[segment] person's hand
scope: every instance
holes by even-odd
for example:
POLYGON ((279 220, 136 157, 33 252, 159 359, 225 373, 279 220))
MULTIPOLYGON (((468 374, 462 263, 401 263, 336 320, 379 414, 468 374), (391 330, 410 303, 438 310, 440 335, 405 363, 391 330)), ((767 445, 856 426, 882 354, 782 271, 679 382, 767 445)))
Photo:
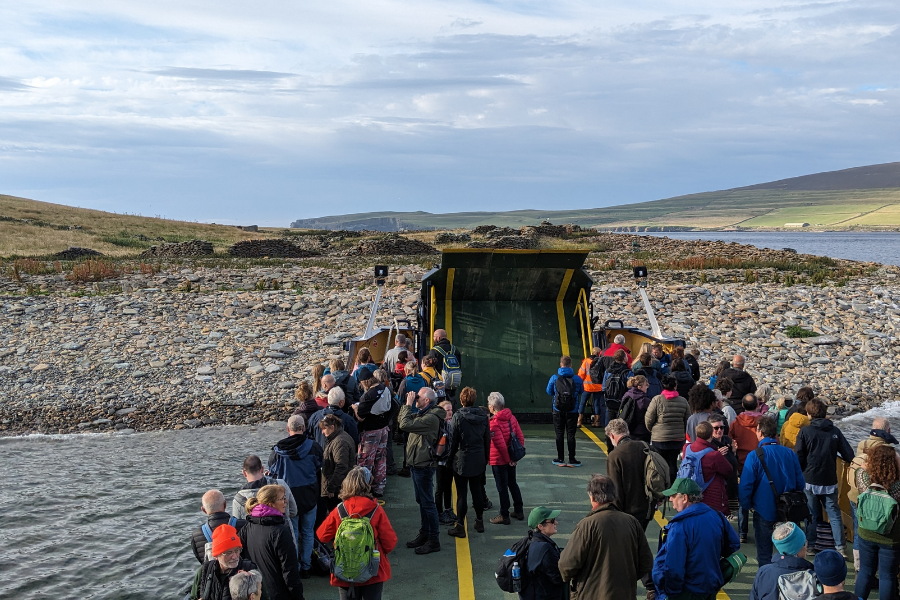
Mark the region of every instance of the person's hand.
POLYGON ((417 396, 416 392, 408 392, 406 398, 406 406, 411 406, 413 405, 415 401, 417 396))
POLYGON ((517 463, 516 461, 512 461, 508 464, 512 467, 514 467, 518 464, 517 463))
POLYGON ((736 440, 733 440, 731 446, 732 450, 736 453, 738 449, 738 444, 736 440))
POLYGON ((332 498, 335 496, 335 495, 336 494, 328 492, 330 493, 327 493, 327 497, 332 498))
POLYGON ((728 453, 729 449, 727 446, 724 446, 720 448, 719 447, 718 452, 724 456, 725 455, 728 453))

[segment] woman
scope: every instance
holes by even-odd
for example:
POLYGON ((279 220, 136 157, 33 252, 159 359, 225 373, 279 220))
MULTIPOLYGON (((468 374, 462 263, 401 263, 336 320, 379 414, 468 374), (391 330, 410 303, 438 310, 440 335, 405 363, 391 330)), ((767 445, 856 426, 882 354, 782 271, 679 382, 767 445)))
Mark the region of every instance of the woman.
POLYGON ((320 364, 315 364, 312 368, 311 373, 313 392, 314 397, 322 390, 321 379, 324 375, 326 369, 324 365, 320 364))
POLYGON ((757 387, 757 390, 753 393, 757 400, 757 412, 765 414, 769 411, 770 407, 768 403, 770 400, 773 392, 772 388, 769 384, 763 383, 757 387))
POLYGON ((506 408, 504 397, 498 392, 491 392, 488 397, 488 407, 491 414, 490 428, 491 442, 489 459, 498 492, 500 505, 500 514, 490 520, 491 523, 509 525, 511 516, 519 520, 524 520, 523 503, 521 492, 516 481, 516 463, 511 461, 508 448, 511 432, 515 435, 524 447, 525 440, 517 419, 513 415, 510 409, 506 408), (513 511, 510 513, 510 495, 512 493, 513 511))
POLYGON ((422 370, 419 375, 424 379, 427 386, 431 387, 434 379, 439 377, 435 367, 438 359, 427 354, 422 360, 422 370))
POLYGON ((673 358, 670 374, 676 379, 676 389, 682 398, 687 398, 691 389, 695 383, 687 362, 682 358, 673 358))
POLYGON ((718 364, 714 372, 714 374, 710 377, 709 386, 711 390, 715 389, 718 378, 721 374, 725 370, 730 368, 730 362, 727 360, 721 360, 718 364))
POLYGON ((690 413, 690 408, 686 400, 676 392, 677 382, 674 376, 667 374, 662 377, 663 392, 652 399, 645 416, 645 424, 651 435, 651 444, 667 462, 670 472, 670 481, 675 481, 677 469, 677 458, 684 442, 687 423, 690 413))
POLYGON ((661 368, 660 361, 652 357, 652 344, 648 342, 644 342, 641 346, 636 359, 632 362, 631 369, 634 372, 643 368, 651 367, 659 372, 661 368))
POLYGON ((782 428, 780 441, 783 446, 794 449, 800 429, 809 425, 811 421, 806 412, 806 401, 800 401, 795 412, 789 416, 788 420, 784 424, 782 428))
MULTIPOLYGON (((375 547, 380 553, 380 561, 377 574, 363 583, 355 584, 352 593, 349 589, 349 583, 341 581, 331 575, 331 585, 338 588, 341 600, 345 600, 352 597, 358 600, 381 600, 384 582, 391 578, 391 569, 388 556, 396 547, 397 537, 384 510, 373 497, 370 491, 369 480, 370 475, 365 468, 357 466, 350 470, 342 484, 339 496, 346 515, 371 515, 370 522, 374 535, 375 547)), ((335 508, 317 530, 317 538, 327 544, 335 539, 341 520, 340 508, 335 508)))
POLYGON ((303 600, 303 588, 299 570, 298 555, 290 525, 286 523, 285 513, 287 506, 286 489, 279 485, 266 485, 259 489, 256 496, 247 500, 245 507, 248 514, 247 523, 239 533, 244 549, 244 556, 258 565, 268 597, 272 600, 303 600))
POLYGON ((783 426, 787 419, 788 414, 793 404, 793 400, 790 397, 784 396, 778 399, 775 404, 777 412, 777 427, 778 435, 780 436, 783 426))
POLYGON ((262 596, 262 574, 255 570, 249 571, 241 571, 231 578, 229 585, 231 596, 231 600, 260 600, 262 596))
POLYGON ((356 465, 368 468, 372 475, 371 488, 374 496, 379 498, 383 496, 386 484, 387 468, 387 448, 389 441, 389 425, 394 404, 389 384, 384 381, 389 377, 386 371, 380 369, 375 372, 376 376, 361 383, 365 391, 359 403, 354 406, 354 413, 358 422, 359 440, 356 465), (386 410, 376 413, 372 410, 381 410, 387 402, 386 410))
POLYGON ((729 505, 729 515, 736 515, 739 508, 739 499, 738 462, 736 453, 737 445, 727 434, 728 430, 727 418, 723 415, 718 413, 713 413, 709 418, 709 422, 712 427, 712 436, 709 441, 714 448, 725 457, 732 467, 733 471, 726 481, 726 489, 729 505))
MULTIPOLYGON (((854 540, 854 547, 859 550, 860 566, 854 590, 856 596, 867 599, 870 592, 877 587, 879 591, 879 599, 898 599, 898 573, 900 573, 900 519, 896 519, 890 530, 883 534, 865 528, 861 517, 858 527, 858 539, 854 540)), ((866 498, 863 494, 868 490, 889 494, 895 501, 900 502, 900 467, 895 449, 889 445, 881 445, 868 450, 867 469, 857 469, 856 482, 859 493, 860 518, 866 498)))
POLYGON ((686 436, 690 443, 696 442, 696 426, 700 423, 708 420, 717 401, 715 394, 707 386, 698 383, 693 386, 688 394, 688 402, 692 413, 687 422, 686 429, 686 436))
MULTIPOLYGON (((449 454, 447 458, 438 461, 435 470, 435 482, 434 497, 439 516, 439 523, 445 525, 456 524, 457 516, 453 511, 452 493, 453 475, 449 454)), ((438 406, 445 411, 445 422, 447 429, 448 441, 452 450, 452 441, 454 434, 452 427, 453 405, 449 400, 439 401, 438 406)))
POLYGON ((325 500, 326 507, 330 512, 339 502, 338 496, 344 479, 352 467, 356 466, 357 458, 356 445, 352 437, 343 430, 341 419, 332 413, 324 416, 319 423, 319 427, 326 439, 323 458, 321 495, 325 500))
POLYGON ((295 391, 294 397, 300 405, 291 413, 303 416, 305 423, 309 423, 310 417, 321 408, 316 402, 312 386, 306 381, 301 381, 295 391))
POLYGON ((448 531, 449 535, 462 538, 466 537, 465 520, 467 512, 467 490, 471 489, 472 500, 476 518, 474 525, 475 532, 484 533, 483 517, 485 492, 483 478, 491 451, 490 425, 487 417, 480 408, 475 408, 476 390, 471 387, 465 387, 460 391, 459 400, 462 408, 453 415, 451 425, 454 432, 449 461, 457 491, 456 513, 457 517, 454 527, 448 531))
POLYGON ((404 369, 405 375, 399 386, 397 393, 397 398, 405 398, 408 392, 417 392, 423 387, 427 387, 428 385, 423 377, 418 373, 417 364, 414 359, 410 359, 405 365, 404 369))
POLYGON ((557 533, 557 518, 562 511, 540 506, 532 510, 528 518, 531 542, 528 548, 526 564, 520 566, 529 574, 529 583, 519 594, 520 600, 561 600, 569 597, 568 584, 562 580, 558 564, 562 549, 550 538, 557 533))
POLYGON ((627 380, 628 389, 622 399, 622 406, 624 406, 629 399, 634 399, 634 412, 627 424, 630 432, 630 438, 650 443, 650 433, 646 427, 645 422, 645 418, 646 412, 651 402, 651 397, 647 394, 650 388, 650 384, 647 378, 643 375, 635 375, 627 380))
POLYGON ((653 358, 651 354, 643 353, 639 356, 632 369, 634 375, 644 375, 649 385, 647 395, 652 398, 661 393, 662 389, 660 381, 661 365, 659 360, 653 358))

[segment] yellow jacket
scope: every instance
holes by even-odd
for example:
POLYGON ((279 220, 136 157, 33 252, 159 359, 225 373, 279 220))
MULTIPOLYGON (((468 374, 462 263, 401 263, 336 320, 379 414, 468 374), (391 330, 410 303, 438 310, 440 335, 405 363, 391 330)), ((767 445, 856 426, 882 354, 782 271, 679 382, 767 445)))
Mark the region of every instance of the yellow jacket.
POLYGON ((800 429, 810 424, 810 418, 798 412, 791 415, 782 428, 780 441, 783 446, 793 449, 795 445, 800 429))

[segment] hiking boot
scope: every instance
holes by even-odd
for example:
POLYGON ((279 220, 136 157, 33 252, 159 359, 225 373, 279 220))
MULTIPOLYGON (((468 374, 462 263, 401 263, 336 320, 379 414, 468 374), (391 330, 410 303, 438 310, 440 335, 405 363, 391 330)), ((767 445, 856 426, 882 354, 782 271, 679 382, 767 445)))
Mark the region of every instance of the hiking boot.
POLYGON ((461 538, 466 538, 466 530, 461 524, 457 522, 454 527, 448 530, 448 534, 454 537, 461 538))
POLYGON ((480 533, 484 533, 484 523, 483 519, 476 519, 474 523, 474 528, 476 532, 480 533))
POLYGON ((451 520, 451 523, 455 523, 459 520, 457 515, 456 514, 453 510, 448 508, 446 512, 447 512, 451 520))
POLYGON ((428 542, 428 535, 423 532, 419 532, 416 538, 406 543, 407 548, 417 548, 428 542))
POLYGON ((407 478, 411 477, 411 473, 410 472, 409 467, 404 467, 397 472, 397 475, 403 477, 407 477, 407 478))
POLYGON ((455 523, 456 519, 455 518, 451 518, 449 510, 444 510, 439 513, 439 520, 440 524, 450 525, 455 523))
POLYGON ((387 477, 388 476, 392 476, 397 475, 398 471, 397 471, 396 467, 389 467, 386 472, 387 477))
POLYGON ((308 579, 312 577, 311 570, 309 569, 301 569, 300 573, 301 579, 308 579))
POLYGON ((742 544, 746 544, 748 540, 748 538, 747 534, 741 534, 739 537, 741 545, 742 544))
POLYGON ((490 519, 491 524, 498 524, 509 525, 511 522, 509 516, 505 517, 502 515, 498 515, 495 517, 490 519))
POLYGON ((483 504, 483 508, 486 510, 492 509, 493 507, 493 503, 486 497, 484 500, 483 504))
POLYGON ((558 466, 566 466, 566 464, 564 460, 560 459, 554 459, 553 461, 552 459, 552 464, 558 466))
POLYGON ((441 550, 440 542, 437 540, 428 539, 426 542, 415 549, 415 553, 421 555, 437 552, 441 550))
POLYGON ((591 421, 591 427, 594 428, 598 428, 599 426, 599 415, 593 415, 591 421))
POLYGON ((509 517, 522 521, 525 517, 523 512, 511 512, 509 517))
POLYGON ((569 467, 581 467, 582 465, 581 461, 575 460, 569 460, 567 464, 568 464, 569 467))

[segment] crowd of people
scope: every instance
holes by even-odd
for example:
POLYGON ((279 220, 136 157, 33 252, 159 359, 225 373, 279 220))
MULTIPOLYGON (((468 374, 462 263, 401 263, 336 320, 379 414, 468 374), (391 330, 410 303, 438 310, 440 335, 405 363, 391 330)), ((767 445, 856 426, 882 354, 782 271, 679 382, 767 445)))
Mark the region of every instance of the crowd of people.
MULTIPOLYGON (((645 344, 633 359, 621 335, 605 350, 595 348, 576 373, 567 355, 546 385, 555 430, 558 467, 578 467, 576 429, 581 426, 602 427, 608 452, 607 473, 591 475, 587 487, 590 514, 579 522, 564 549, 553 540, 560 511, 540 505, 529 512, 519 594, 523 599, 636 600, 639 580, 648 599, 711 600, 747 561, 740 547, 749 540, 751 519, 759 569, 750 598, 866 598, 876 589, 881 599, 897 599, 900 559, 900 463, 887 419, 875 419, 870 437, 854 451, 828 417, 827 405, 807 387, 792 397, 772 398, 771 387, 755 383, 740 355, 719 365, 708 381, 702 381, 696 354, 677 347, 667 355, 661 345, 645 344), (854 541, 855 591, 844 591, 846 538, 838 502, 837 459, 847 462, 854 541), (662 531, 655 556, 647 541, 646 528, 669 503, 674 511, 662 531)), ((411 478, 420 519, 417 535, 404 543, 419 556, 441 551, 441 524, 449 537, 469 536, 469 502, 475 513, 470 527, 477 535, 485 532, 485 512, 493 508, 486 489, 488 465, 493 476, 499 507, 488 523, 502 526, 527 519, 516 472, 525 442, 521 427, 499 391, 488 393, 485 407, 476 406, 476 389, 459 385, 463 353, 436 329, 433 350, 417 362, 410 340, 399 334, 381 364, 375 364, 368 349, 361 349, 349 370, 340 359, 313 368, 313 380, 297 387, 298 407, 287 421, 287 436, 275 443, 266 462, 252 454, 242 464, 243 485, 230 503, 219 490, 208 490, 200 502, 207 521, 191 535, 192 548, 199 564, 189 598, 302 600, 304 580, 329 563, 331 582, 341 599, 379 600, 391 574, 390 557, 399 541, 381 501, 391 474, 411 478), (395 460, 392 441, 403 446, 403 457, 395 460)))

